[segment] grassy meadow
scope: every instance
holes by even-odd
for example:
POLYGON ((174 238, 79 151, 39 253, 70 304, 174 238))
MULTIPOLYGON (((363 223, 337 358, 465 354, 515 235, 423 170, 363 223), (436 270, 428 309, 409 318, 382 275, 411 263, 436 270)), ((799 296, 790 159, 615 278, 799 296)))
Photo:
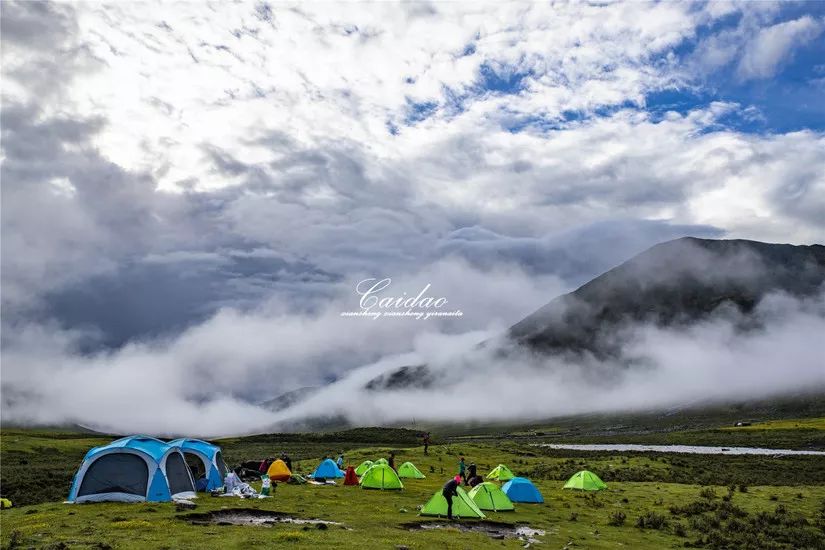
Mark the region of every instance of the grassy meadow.
MULTIPOLYGON (((396 452, 397 465, 409 459, 428 477, 423 480, 404 480, 404 491, 373 491, 349 486, 277 485, 273 498, 256 500, 199 496, 194 510, 178 510, 173 503, 126 504, 116 503, 75 505, 63 504, 74 471, 88 447, 111 441, 111 437, 46 430, 3 430, 0 436, 0 492, 15 502, 15 508, 0 511, 0 542, 3 548, 253 548, 285 543, 297 548, 523 548, 526 540, 464 530, 480 523, 419 517, 418 510, 456 469, 459 455, 464 455, 485 473, 499 463, 507 463, 516 474, 532 478, 545 497, 545 504, 516 504, 516 512, 488 513, 486 527, 525 526, 543 531, 532 544, 541 548, 739 548, 768 549, 825 548, 825 460, 821 457, 718 456, 562 451, 531 446, 529 438, 496 436, 488 439, 436 438, 428 456, 424 455, 415 431, 373 428, 313 435, 287 434, 218 440, 230 465, 287 450, 293 457, 296 472, 311 473, 321 456, 344 450, 348 465, 396 452), (323 525, 280 523, 270 526, 208 524, 202 521, 203 515, 228 510, 283 513, 298 519, 320 519, 336 523, 323 525), (610 489, 594 495, 561 490, 564 480, 579 469, 593 470, 607 482, 610 489)), ((763 431, 821 429, 822 419, 768 428, 763 431)))

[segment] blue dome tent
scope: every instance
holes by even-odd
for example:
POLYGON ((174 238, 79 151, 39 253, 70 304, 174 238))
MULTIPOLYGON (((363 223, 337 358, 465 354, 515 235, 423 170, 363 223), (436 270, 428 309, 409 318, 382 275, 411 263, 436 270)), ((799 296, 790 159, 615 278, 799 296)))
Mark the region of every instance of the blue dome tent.
POLYGON ((151 437, 135 435, 123 438, 103 446, 93 448, 87 452, 74 478, 68 499, 71 503, 111 501, 132 502, 163 502, 178 498, 191 498, 195 496, 194 483, 180 448, 151 437))
POLYGON ((544 501, 542 496, 538 489, 533 484, 530 480, 522 477, 515 477, 502 486, 502 491, 509 497, 512 502, 527 503, 543 503, 544 501))
POLYGON ((206 479, 207 483, 206 490, 209 491, 222 487, 224 483, 224 478, 227 472, 227 468, 222 457, 221 449, 217 446, 201 440, 181 438, 176 440, 170 441, 168 445, 179 447, 187 459, 191 457, 195 458, 199 463, 203 472, 206 473, 206 479))
POLYGON ((309 476, 313 478, 344 478, 344 473, 339 469, 334 461, 330 459, 324 459, 319 465, 316 470, 309 476))

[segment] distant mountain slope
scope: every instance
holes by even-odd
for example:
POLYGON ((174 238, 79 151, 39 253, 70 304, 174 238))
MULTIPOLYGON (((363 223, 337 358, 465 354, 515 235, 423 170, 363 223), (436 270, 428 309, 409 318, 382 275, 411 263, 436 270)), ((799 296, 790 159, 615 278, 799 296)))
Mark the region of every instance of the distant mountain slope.
POLYGON ((770 292, 783 292, 796 296, 812 295, 821 290, 825 281, 825 245, 798 246, 741 240, 715 240, 684 238, 657 245, 591 281, 569 294, 557 298, 509 329, 508 336, 513 342, 543 353, 570 353, 589 352, 602 357, 620 353, 621 341, 616 337, 615 329, 627 322, 649 322, 662 326, 695 322, 726 306, 747 313, 770 292))
POLYGON ((277 412, 286 409, 307 399, 321 389, 320 387, 303 387, 282 394, 270 400, 260 403, 260 406, 274 412, 277 412))

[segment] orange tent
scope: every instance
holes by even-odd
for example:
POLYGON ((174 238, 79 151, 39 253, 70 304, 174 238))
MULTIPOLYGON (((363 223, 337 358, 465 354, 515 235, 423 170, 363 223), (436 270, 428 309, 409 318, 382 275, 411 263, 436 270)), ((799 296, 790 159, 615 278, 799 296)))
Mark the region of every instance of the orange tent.
POLYGON ((344 481, 344 485, 358 485, 359 481, 358 477, 353 466, 349 466, 346 471, 344 481))
POLYGON ((288 468, 283 460, 278 459, 273 462, 268 469, 267 473, 271 480, 276 481, 287 481, 291 476, 291 472, 288 468))

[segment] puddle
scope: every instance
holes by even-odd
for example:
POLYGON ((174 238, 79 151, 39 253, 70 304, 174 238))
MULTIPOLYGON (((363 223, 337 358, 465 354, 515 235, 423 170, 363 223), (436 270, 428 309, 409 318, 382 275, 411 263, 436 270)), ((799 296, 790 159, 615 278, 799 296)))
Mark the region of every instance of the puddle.
POLYGON ((340 523, 326 520, 299 518, 280 512, 252 509, 228 509, 205 513, 188 514, 180 517, 194 525, 229 525, 252 526, 271 526, 277 524, 288 524, 309 525, 324 528, 331 525, 340 525, 340 523))
POLYGON ((542 543, 534 537, 545 535, 545 530, 535 529, 525 525, 517 525, 487 521, 471 522, 466 523, 455 521, 450 522, 438 521, 431 521, 429 522, 423 522, 407 524, 401 526, 412 531, 451 528, 456 528, 463 532, 483 533, 494 539, 518 539, 528 544, 531 544, 542 543))

